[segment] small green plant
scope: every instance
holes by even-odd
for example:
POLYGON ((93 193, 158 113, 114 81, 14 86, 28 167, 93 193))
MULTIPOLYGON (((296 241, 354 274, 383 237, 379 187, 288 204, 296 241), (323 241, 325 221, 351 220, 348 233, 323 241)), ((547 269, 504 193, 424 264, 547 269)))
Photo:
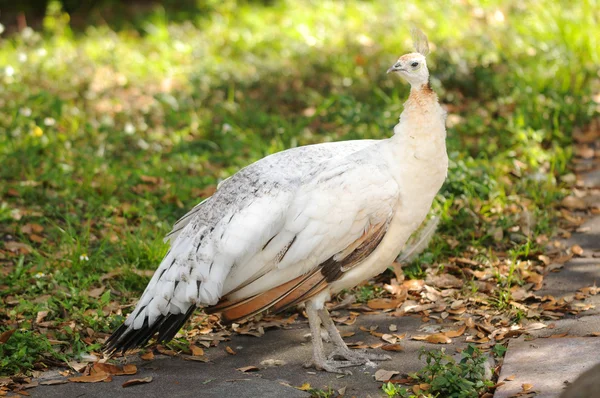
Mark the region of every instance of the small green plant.
POLYGON ((415 261, 403 267, 402 270, 405 276, 409 279, 420 279, 424 278, 425 275, 425 271, 421 265, 421 262, 417 261, 415 261))
POLYGON ((433 350, 426 352, 423 348, 419 356, 421 359, 424 355, 427 365, 415 374, 415 378, 420 381, 430 385, 429 393, 442 397, 453 398, 475 398, 494 384, 490 380, 486 379, 485 370, 485 364, 488 358, 477 348, 471 344, 461 352, 461 360, 458 362, 451 356, 445 353, 445 349, 437 350, 433 350))
MULTIPOLYGON (((420 360, 425 355, 426 366, 414 374, 409 375, 419 383, 429 384, 429 388, 425 394, 416 395, 409 389, 390 382, 383 384, 382 390, 389 397, 412 398, 422 397, 467 398, 476 398, 494 384, 487 379, 485 374, 487 358, 480 350, 473 345, 469 345, 461 354, 459 363, 451 356, 445 353, 445 349, 426 351, 422 348, 419 356, 420 360)), ((498 343, 493 349, 494 355, 498 356, 507 349, 498 343)))
POLYGON ((383 384, 382 389, 387 396, 391 398, 394 397, 411 398, 416 397, 406 388, 390 382, 383 384))
POLYGON ((308 391, 311 395, 312 398, 332 398, 336 396, 336 392, 332 389, 329 387, 325 388, 327 389, 309 389, 308 391))
MULTIPOLYGON (((17 330, 10 336, 6 342, 0 345, 0 376, 5 375, 11 375, 20 372, 26 372, 30 370, 45 357, 60 358, 52 348, 50 343, 45 336, 26 331, 17 330)), ((0 335, 6 330, 0 329, 0 335)))
POLYGON ((495 344, 492 348, 491 350, 495 358, 503 358, 508 348, 501 344, 495 344))
POLYGON ((375 298, 380 294, 382 290, 376 286, 370 285, 360 286, 360 287, 356 289, 356 298, 357 302, 361 303, 365 303, 375 298))

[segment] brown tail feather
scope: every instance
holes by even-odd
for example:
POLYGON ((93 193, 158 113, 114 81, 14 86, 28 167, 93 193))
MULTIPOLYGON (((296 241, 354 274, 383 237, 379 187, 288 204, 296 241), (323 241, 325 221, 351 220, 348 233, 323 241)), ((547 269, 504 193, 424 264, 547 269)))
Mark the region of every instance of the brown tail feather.
POLYGON ((230 323, 247 318, 267 309, 282 299, 307 277, 301 276, 263 293, 244 299, 237 301, 231 301, 225 300, 220 302, 213 306, 206 309, 208 313, 221 312, 221 318, 225 323, 230 323))
POLYGON ((286 309, 299 304, 309 299, 326 288, 328 284, 324 277, 320 271, 316 271, 306 280, 300 284, 291 292, 272 306, 272 311, 276 313, 283 311, 286 309))
POLYGON ((221 318, 224 322, 229 323, 235 322, 250 317, 275 306, 278 312, 294 304, 302 302, 307 293, 313 292, 315 287, 319 286, 319 292, 327 285, 324 281, 324 277, 318 271, 311 274, 298 277, 291 281, 252 297, 234 302, 225 300, 214 306, 206 308, 208 313, 221 312, 221 318))

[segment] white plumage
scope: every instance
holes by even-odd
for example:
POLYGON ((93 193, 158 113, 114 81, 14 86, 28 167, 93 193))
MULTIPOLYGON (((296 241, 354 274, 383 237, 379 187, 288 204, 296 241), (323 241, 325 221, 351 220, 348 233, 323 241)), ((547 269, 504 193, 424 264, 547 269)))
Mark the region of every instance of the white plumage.
POLYGON ((197 306, 206 307, 208 312, 221 312, 224 320, 235 321, 269 308, 278 311, 306 300, 314 347, 313 363, 317 368, 339 372, 338 368, 384 357, 362 354, 348 350, 324 308, 331 295, 381 273, 396 258, 406 241, 426 217, 432 202, 446 176, 445 115, 428 83, 428 72, 425 60, 427 44, 421 32, 416 38, 416 47, 420 52, 403 55, 387 72, 397 72, 411 84, 411 93, 392 137, 384 140, 365 140, 322 144, 296 148, 271 155, 243 169, 222 183, 215 194, 198 205, 178 222, 168 236, 171 246, 133 312, 107 342, 107 352, 122 351, 147 342, 157 331, 159 340, 170 340, 197 306), (334 355, 344 357, 347 362, 325 357, 320 336, 321 321, 328 330, 337 349, 334 355))

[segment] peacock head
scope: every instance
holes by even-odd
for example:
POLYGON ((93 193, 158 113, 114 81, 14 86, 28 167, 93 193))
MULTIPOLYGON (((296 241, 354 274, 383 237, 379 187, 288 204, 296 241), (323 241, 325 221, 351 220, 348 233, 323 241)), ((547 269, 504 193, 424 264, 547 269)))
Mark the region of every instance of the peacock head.
POLYGON ((407 54, 401 56, 394 65, 387 70, 387 73, 394 72, 398 73, 414 87, 419 87, 427 83, 429 78, 429 73, 426 62, 426 56, 429 52, 429 47, 427 38, 423 32, 418 29, 414 28, 411 31, 414 43, 415 52, 407 54))

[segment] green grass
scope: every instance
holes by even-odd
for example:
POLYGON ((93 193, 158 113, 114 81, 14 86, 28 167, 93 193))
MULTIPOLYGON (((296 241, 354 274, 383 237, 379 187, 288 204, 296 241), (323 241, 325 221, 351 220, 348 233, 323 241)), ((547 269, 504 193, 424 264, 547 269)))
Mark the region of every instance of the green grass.
MULTIPOLYGON (((388 137, 400 113, 409 87, 384 72, 400 53, 410 51, 408 27, 413 22, 422 28, 435 46, 429 59, 433 86, 449 109, 448 150, 451 161, 448 179, 434 207, 442 222, 430 248, 408 272, 413 277, 422 277, 421 265, 441 263, 470 249, 485 257, 491 252, 515 252, 515 261, 525 257, 521 246, 529 241, 531 251, 540 250, 533 238, 508 230, 518 226, 525 209, 535 220, 530 237, 552 233, 556 202, 567 192, 559 177, 566 173, 571 153, 571 130, 593 118, 595 106, 590 97, 599 90, 596 74, 600 56, 596 39, 600 34, 597 0, 562 6, 549 0, 524 6, 518 1, 486 1, 465 3, 395 2, 350 2, 277 2, 267 5, 228 1, 211 4, 185 22, 161 8, 146 11, 144 19, 121 19, 114 29, 100 23, 75 32, 67 25, 68 18, 54 2, 40 32, 28 30, 0 40, 0 213, 0 301, 0 331, 18 328, 22 336, 43 336, 26 342, 47 351, 46 339, 64 342, 53 346, 52 355, 71 357, 98 350, 101 338, 123 319, 119 306, 135 302, 150 277, 141 271, 155 269, 166 249, 161 239, 176 219, 209 193, 217 183, 245 165, 268 154, 294 146, 334 140, 388 137), (492 230, 504 230, 502 239, 494 239, 492 230), (41 311, 49 312, 39 323, 35 321, 41 311), (43 227, 41 232, 30 232, 33 224, 43 227), (19 249, 10 245, 15 242, 29 245, 19 249)), ((0 373, 32 369, 32 362, 14 358, 0 373)), ((518 277, 503 275, 507 293, 518 277)), ((499 307, 509 301, 501 296, 499 307)))
POLYGON ((415 395, 413 391, 390 382, 386 383, 382 386, 383 392, 389 397, 414 398, 423 396, 429 398, 437 397, 460 398, 477 398, 494 385, 486 374, 486 368, 487 356, 476 347, 470 344, 461 353, 461 358, 458 362, 443 349, 427 351, 421 350, 419 358, 425 357, 426 364, 420 371, 411 375, 412 379, 420 385, 426 386, 425 390, 415 395))

